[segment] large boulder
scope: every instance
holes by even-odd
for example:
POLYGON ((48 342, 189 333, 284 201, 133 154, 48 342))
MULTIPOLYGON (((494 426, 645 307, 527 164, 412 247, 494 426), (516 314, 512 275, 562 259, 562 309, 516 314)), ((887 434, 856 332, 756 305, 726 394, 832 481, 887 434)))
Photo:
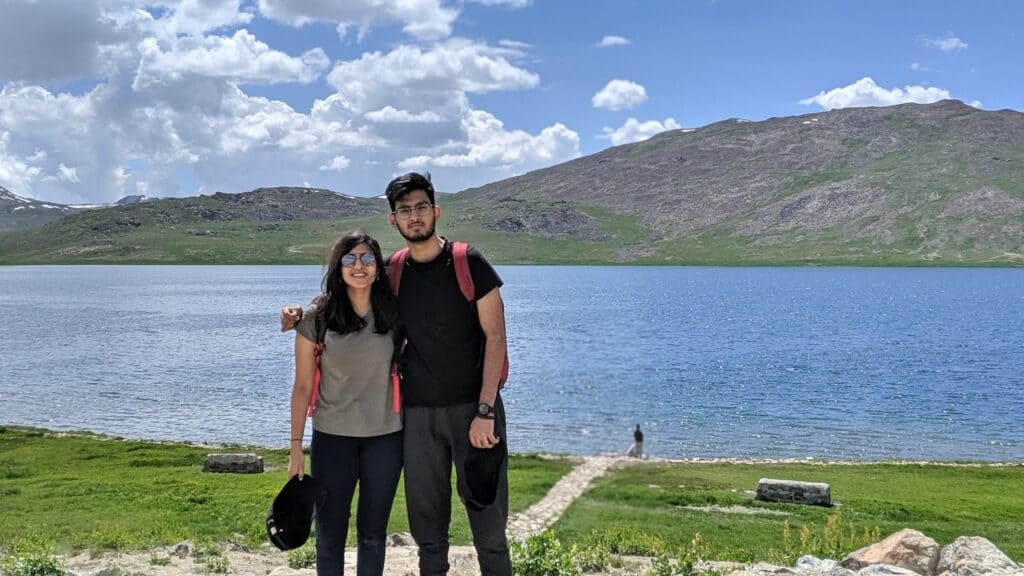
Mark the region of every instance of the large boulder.
POLYGON ((826 506, 831 506, 831 498, 830 485, 826 483, 807 482, 766 478, 761 478, 758 483, 756 493, 756 499, 765 501, 793 503, 826 506))
POLYGON ((255 454, 249 453, 245 454, 208 454, 204 461, 203 472, 236 473, 263 473, 264 469, 264 463, 263 458, 255 454))
POLYGON ((940 576, 1024 576, 1024 567, 1015 563, 987 539, 980 537, 972 537, 962 536, 941 550, 936 572, 940 576))
POLYGON ((871 565, 882 564, 904 568, 922 576, 930 576, 934 574, 938 563, 940 548, 937 542, 918 531, 910 529, 903 529, 878 542, 851 553, 843 560, 842 565, 847 568, 858 571, 871 565))

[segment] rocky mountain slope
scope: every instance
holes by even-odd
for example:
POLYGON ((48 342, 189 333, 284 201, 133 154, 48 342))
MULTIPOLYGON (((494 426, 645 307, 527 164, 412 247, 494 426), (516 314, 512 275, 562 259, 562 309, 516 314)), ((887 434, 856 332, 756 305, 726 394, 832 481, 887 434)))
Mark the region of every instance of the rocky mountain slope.
MULTIPOLYGON (((730 119, 693 130, 670 130, 643 142, 613 147, 586 157, 438 199, 444 211, 441 229, 482 246, 497 262, 772 264, 1024 265, 1024 114, 1012 110, 983 111, 954 100, 930 104, 848 109, 754 122, 730 119)), ((382 199, 354 198, 327 191, 298 188, 268 188, 245 193, 158 200, 79 213, 33 230, 0 235, 0 262, 105 261, 314 261, 320 258, 324 236, 358 224, 397 242, 385 224, 386 205, 382 199), (195 236, 221 239, 205 247, 195 236)))

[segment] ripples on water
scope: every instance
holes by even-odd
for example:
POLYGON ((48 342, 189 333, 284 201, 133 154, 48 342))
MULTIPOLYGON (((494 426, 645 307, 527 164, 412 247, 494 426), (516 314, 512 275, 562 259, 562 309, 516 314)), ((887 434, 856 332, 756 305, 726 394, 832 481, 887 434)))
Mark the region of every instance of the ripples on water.
MULTIPOLYGON (((1024 270, 940 269, 523 267, 502 267, 513 375, 506 392, 512 450, 588 453, 625 451, 635 422, 646 431, 646 450, 654 456, 858 459, 882 458, 1024 460, 1024 351, 1024 270)), ((286 446, 288 436, 287 405, 292 377, 292 338, 276 331, 280 304, 310 301, 319 284, 319 266, 69 267, 0 267, 0 307, 6 330, 0 354, 0 422, 97 431, 133 437, 286 446)))

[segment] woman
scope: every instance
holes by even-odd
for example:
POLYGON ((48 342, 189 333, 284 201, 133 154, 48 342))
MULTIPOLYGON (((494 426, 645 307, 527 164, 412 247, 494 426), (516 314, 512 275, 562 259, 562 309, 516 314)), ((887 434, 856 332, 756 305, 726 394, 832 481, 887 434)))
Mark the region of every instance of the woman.
POLYGON ((389 374, 394 358, 397 311, 377 241, 361 230, 342 237, 333 248, 322 285, 323 292, 305 312, 297 328, 295 343, 295 378, 291 400, 291 431, 289 477, 305 473, 302 441, 307 413, 312 413, 311 473, 326 490, 326 497, 316 516, 317 575, 341 575, 344 569, 344 554, 352 499, 357 483, 359 487, 357 519, 358 576, 383 575, 387 524, 402 466, 402 422, 396 395, 389 374), (321 357, 321 382, 314 388, 316 342, 324 341, 321 357), (318 325, 323 336, 317 337, 318 325))

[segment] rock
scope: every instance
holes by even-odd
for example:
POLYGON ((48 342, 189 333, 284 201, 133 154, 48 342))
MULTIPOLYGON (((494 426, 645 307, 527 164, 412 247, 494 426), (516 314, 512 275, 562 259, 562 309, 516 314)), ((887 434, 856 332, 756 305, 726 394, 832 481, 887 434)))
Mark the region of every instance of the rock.
POLYGON ((203 470, 205 472, 244 473, 262 473, 264 470, 263 458, 255 454, 250 453, 246 454, 208 454, 205 459, 203 470))
POLYGON ((76 576, 122 576, 126 574, 122 569, 116 566, 106 566, 83 572, 68 572, 76 576))
POLYGON ((857 571, 874 564, 884 564, 904 568, 922 576, 934 575, 938 561, 940 548, 937 542, 918 531, 910 529, 902 529, 879 542, 850 553, 841 563, 845 567, 857 571))
POLYGON ((827 506, 831 506, 830 486, 826 483, 818 483, 762 478, 758 483, 756 494, 757 500, 827 506))
POLYGON ((388 536, 387 541, 387 546, 416 546, 416 544, 410 533, 406 532, 401 532, 399 533, 394 533, 388 536))
POLYGON ((731 572, 728 576, 788 576, 801 574, 796 570, 791 568, 773 565, 764 562, 760 562, 744 569, 731 572))
POLYGON ((704 560, 699 560, 694 565, 694 574, 702 574, 708 572, 713 572, 716 574, 727 574, 731 572, 744 569, 746 565, 740 562, 704 560))
POLYGON ((810 555, 806 555, 798 559, 795 566, 802 576, 854 576, 854 572, 843 567, 835 560, 828 559, 822 560, 810 555))
POLYGON ((857 576, 918 576, 917 572, 898 566, 887 564, 874 564, 863 568, 856 572, 857 576))
POLYGON ((936 573, 941 576, 1024 576, 1024 567, 1015 563, 987 539, 980 537, 971 537, 963 536, 958 538, 952 543, 942 549, 938 560, 936 573))
POLYGON ((186 558, 190 556, 194 548, 194 544, 190 540, 186 540, 174 545, 166 548, 166 550, 169 556, 174 556, 180 558, 186 558))

